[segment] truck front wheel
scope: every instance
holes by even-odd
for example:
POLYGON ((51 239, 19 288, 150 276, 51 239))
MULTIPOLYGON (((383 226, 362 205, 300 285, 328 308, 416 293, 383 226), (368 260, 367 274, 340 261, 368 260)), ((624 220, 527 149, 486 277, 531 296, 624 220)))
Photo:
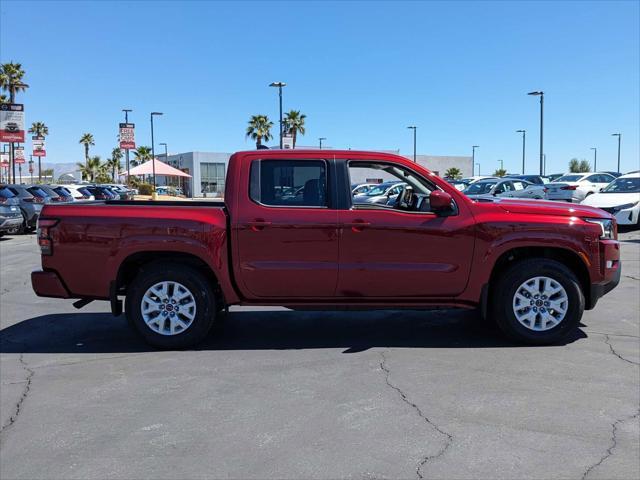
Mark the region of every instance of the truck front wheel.
POLYGON ((164 262, 144 266, 129 287, 126 299, 125 309, 128 320, 146 342, 156 347, 166 349, 177 349, 190 347, 204 340, 212 326, 216 313, 215 296, 209 281, 196 269, 186 266, 164 262))
POLYGON ((519 261, 510 266, 500 277, 492 288, 491 315, 503 332, 513 339, 527 344, 542 345, 557 343, 576 329, 584 311, 585 299, 578 280, 572 271, 560 262, 545 258, 537 258, 519 261))

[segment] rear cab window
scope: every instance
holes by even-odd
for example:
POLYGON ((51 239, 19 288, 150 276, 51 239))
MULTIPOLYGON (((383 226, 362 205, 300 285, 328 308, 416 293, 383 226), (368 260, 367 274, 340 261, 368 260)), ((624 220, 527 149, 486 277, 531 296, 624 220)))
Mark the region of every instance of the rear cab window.
POLYGON ((265 206, 289 207, 328 208, 327 170, 327 162, 323 160, 256 160, 251 163, 249 192, 250 200, 265 206))

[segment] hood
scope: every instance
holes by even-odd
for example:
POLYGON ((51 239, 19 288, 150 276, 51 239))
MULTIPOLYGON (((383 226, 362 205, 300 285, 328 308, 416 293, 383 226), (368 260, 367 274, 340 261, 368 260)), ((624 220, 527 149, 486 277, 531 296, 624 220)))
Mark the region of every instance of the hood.
POLYGON ((504 210, 511 213, 550 215, 571 217, 596 218, 611 218, 610 214, 598 208, 575 204, 561 202, 542 200, 527 200, 505 199, 501 199, 494 202, 504 210))
POLYGON ((640 202, 640 193, 596 193, 586 197, 581 204, 601 208, 607 208, 632 203, 640 202))

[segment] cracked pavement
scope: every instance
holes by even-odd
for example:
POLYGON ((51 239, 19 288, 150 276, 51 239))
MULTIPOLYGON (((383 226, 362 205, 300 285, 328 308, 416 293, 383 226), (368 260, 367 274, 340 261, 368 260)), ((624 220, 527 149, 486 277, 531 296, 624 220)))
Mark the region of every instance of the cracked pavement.
POLYGON ((95 302, 78 311, 69 301, 38 298, 31 292, 27 276, 39 263, 34 236, 8 237, 0 242, 0 479, 30 479, 319 478, 511 478, 640 479, 640 231, 622 233, 623 278, 620 285, 584 316, 580 332, 565 345, 550 347, 517 347, 478 323, 472 313, 463 311, 403 312, 293 312, 277 308, 233 308, 221 331, 196 351, 160 352, 150 350, 130 332, 123 317, 111 317, 106 304, 95 302))

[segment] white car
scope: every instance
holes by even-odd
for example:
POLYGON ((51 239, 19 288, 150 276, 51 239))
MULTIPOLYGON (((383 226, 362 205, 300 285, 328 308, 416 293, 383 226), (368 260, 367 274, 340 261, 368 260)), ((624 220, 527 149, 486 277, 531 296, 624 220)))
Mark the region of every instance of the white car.
POLYGON ((621 225, 640 225, 640 174, 639 172, 624 175, 617 178, 600 192, 589 196, 581 204, 600 208, 615 216, 617 223, 621 225))
POLYGON ((569 201, 567 202, 579 203, 589 195, 596 193, 613 181, 615 177, 607 173, 568 173, 554 181, 547 184, 547 199, 552 200, 569 201))
POLYGON ((73 196, 74 200, 95 200, 95 198, 90 191, 86 190, 85 185, 64 185, 65 188, 70 191, 71 195, 73 196))

